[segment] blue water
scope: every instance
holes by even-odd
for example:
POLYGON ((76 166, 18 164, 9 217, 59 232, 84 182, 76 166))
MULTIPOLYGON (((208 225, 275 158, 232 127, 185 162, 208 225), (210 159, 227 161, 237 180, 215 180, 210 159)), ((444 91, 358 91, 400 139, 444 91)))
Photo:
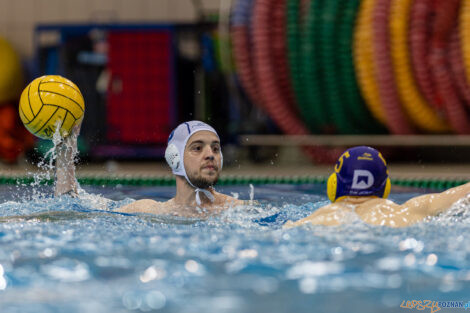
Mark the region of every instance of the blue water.
MULTIPOLYGON (((468 202, 463 202, 444 215, 407 228, 397 229, 367 225, 356 219, 345 225, 337 227, 309 226, 286 230, 281 226, 288 219, 296 220, 308 215, 327 202, 322 185, 266 185, 254 187, 254 199, 259 200, 259 205, 233 208, 219 216, 204 220, 146 215, 118 214, 114 209, 135 199, 146 198, 165 200, 173 196, 174 187, 148 188, 114 187, 84 188, 89 194, 77 199, 51 197, 51 187, 32 187, 0 186, 0 312, 16 313, 71 312, 352 312, 407 312, 412 310, 399 307, 405 300, 460 301, 465 305, 470 299, 470 214, 466 212, 468 202)), ((236 193, 243 199, 249 199, 250 186, 232 186, 217 189, 225 193, 236 193)), ((396 190, 390 198, 400 203, 423 190, 396 190)), ((441 308, 441 312, 457 310, 441 308)))

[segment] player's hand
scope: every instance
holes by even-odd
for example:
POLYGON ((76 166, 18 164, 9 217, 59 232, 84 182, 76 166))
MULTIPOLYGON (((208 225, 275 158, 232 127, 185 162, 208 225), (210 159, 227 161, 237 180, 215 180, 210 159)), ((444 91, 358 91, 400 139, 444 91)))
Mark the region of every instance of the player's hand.
POLYGON ((82 121, 81 121, 75 125, 72 129, 70 134, 66 137, 62 139, 62 140, 58 145, 57 143, 57 148, 61 148, 63 149, 68 148, 73 150, 75 155, 77 151, 77 140, 80 133, 82 121))
POLYGON ((70 136, 72 136, 76 138, 78 137, 81 129, 81 127, 83 120, 80 121, 80 122, 75 125, 72 129, 70 136))
POLYGON ((74 140, 76 142, 78 137, 80 133, 82 121, 81 121, 78 123, 72 128, 71 133, 70 135, 65 138, 66 141, 69 137, 70 139, 68 140, 74 140))

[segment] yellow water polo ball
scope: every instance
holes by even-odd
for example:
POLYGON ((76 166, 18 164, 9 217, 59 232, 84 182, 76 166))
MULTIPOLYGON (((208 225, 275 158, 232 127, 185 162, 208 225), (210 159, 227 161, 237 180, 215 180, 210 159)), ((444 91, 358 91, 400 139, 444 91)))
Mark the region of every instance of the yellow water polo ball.
POLYGON ((22 92, 19 104, 19 112, 22 122, 29 131, 36 136, 45 139, 52 139, 57 128, 63 138, 70 134, 73 127, 83 119, 85 107, 83 97, 78 87, 71 81, 61 76, 55 75, 47 75, 34 79, 22 92))

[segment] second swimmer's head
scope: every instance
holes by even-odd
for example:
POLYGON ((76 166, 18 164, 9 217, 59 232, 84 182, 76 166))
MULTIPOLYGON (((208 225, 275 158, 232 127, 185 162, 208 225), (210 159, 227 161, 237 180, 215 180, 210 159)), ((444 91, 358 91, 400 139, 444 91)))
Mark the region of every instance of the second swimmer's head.
POLYGON ((358 146, 346 150, 339 158, 335 165, 334 172, 328 180, 327 187, 327 191, 329 199, 334 202, 343 197, 348 196, 373 196, 387 198, 390 192, 391 185, 386 162, 382 155, 378 151, 373 148, 365 146, 358 146))

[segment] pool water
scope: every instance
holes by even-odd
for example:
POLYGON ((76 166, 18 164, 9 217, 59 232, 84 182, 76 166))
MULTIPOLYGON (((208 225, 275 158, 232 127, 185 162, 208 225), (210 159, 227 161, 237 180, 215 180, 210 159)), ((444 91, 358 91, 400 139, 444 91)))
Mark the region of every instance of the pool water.
MULTIPOLYGON (((352 216, 350 223, 339 227, 307 226, 286 230, 281 228, 286 219, 299 220, 327 203, 323 185, 264 185, 260 186, 229 186, 217 190, 248 200, 252 191, 259 205, 232 208, 221 215, 204 220, 137 214, 123 214, 112 212, 115 208, 139 198, 166 200, 174 195, 174 187, 145 188, 121 187, 84 187, 88 194, 76 200, 66 197, 52 199, 50 187, 0 186, 0 312, 36 313, 51 312, 318 312, 407 312, 402 303, 413 300, 460 301, 465 305, 470 299, 470 218, 468 201, 464 199, 443 215, 407 228, 397 229, 367 225, 352 216)), ((424 190, 401 189, 392 194, 390 198, 400 203, 424 190)), ((456 311, 442 307, 440 312, 456 311)))

